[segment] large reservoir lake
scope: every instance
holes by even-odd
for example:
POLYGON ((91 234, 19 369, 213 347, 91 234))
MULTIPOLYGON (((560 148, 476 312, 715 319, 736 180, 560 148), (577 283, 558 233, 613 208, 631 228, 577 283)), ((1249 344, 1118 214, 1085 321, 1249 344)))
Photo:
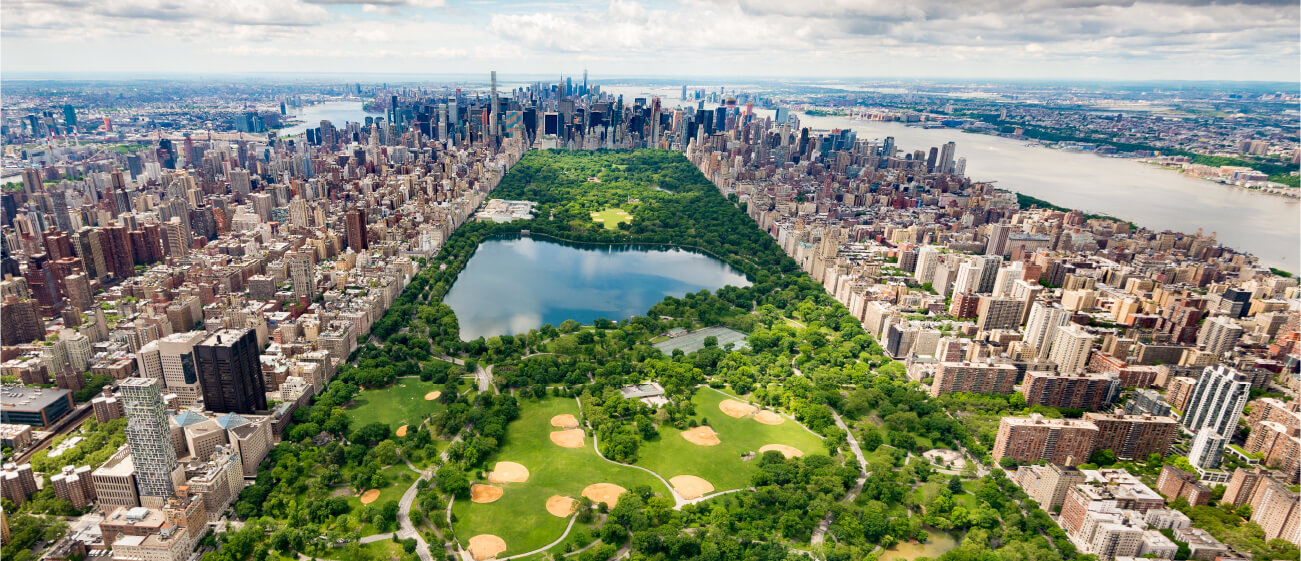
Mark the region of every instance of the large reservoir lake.
POLYGON ((608 245, 559 242, 527 237, 506 237, 482 242, 444 299, 457 315, 462 340, 528 332, 545 324, 557 325, 571 319, 587 325, 600 318, 617 321, 646 313, 648 309, 668 296, 680 297, 703 289, 712 291, 727 285, 745 287, 751 284, 743 274, 717 258, 686 249, 634 244, 608 245))

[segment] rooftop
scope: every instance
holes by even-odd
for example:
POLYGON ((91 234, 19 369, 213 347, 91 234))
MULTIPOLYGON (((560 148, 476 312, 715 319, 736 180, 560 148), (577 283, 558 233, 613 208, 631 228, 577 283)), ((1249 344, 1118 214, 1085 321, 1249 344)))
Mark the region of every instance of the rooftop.
POLYGON ((68 390, 58 389, 30 388, 15 386, 6 386, 0 389, 0 404, 6 409, 20 411, 40 411, 60 400, 67 400, 68 390))

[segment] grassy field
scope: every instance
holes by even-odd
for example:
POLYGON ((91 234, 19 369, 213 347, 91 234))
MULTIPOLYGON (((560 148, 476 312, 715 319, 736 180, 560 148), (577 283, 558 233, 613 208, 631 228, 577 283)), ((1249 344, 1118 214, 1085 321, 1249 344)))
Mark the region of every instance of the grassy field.
POLYGON ((606 229, 617 229, 619 223, 632 222, 632 217, 627 211, 617 208, 611 208, 597 213, 591 213, 593 220, 601 222, 606 229))
POLYGON ((639 485, 647 485, 663 496, 671 495, 664 485, 652 476, 639 470, 610 463, 600 458, 593 449, 591 439, 587 436, 584 448, 561 448, 550 441, 550 432, 558 429, 549 424, 553 416, 566 413, 579 416, 578 404, 573 399, 549 398, 542 400, 521 400, 521 417, 509 425, 504 443, 489 465, 499 461, 519 462, 531 472, 527 482, 502 484, 504 495, 497 501, 484 504, 458 499, 453 506, 455 535, 467 547, 469 538, 481 534, 496 535, 505 541, 507 548, 501 557, 527 552, 549 544, 563 533, 569 520, 553 516, 545 510, 546 500, 555 494, 580 499, 582 489, 591 484, 609 482, 630 489, 639 485))
POLYGON ((428 401, 423 398, 430 391, 441 391, 444 386, 430 382, 423 382, 416 378, 402 378, 387 388, 362 390, 358 393, 346 412, 351 418, 353 427, 359 427, 374 422, 386 423, 395 432, 401 425, 411 425, 412 430, 419 424, 424 415, 442 410, 445 406, 436 400, 428 401))
POLYGON ((741 455, 747 452, 757 452, 760 447, 769 444, 782 444, 795 447, 807 454, 828 454, 821 439, 790 419, 779 425, 766 425, 749 417, 733 418, 723 413, 718 404, 729 396, 703 386, 692 399, 696 406, 697 419, 707 419, 721 442, 715 446, 696 446, 680 436, 681 431, 667 426, 660 427, 658 440, 643 444, 637 464, 656 472, 667 480, 678 475, 692 475, 700 477, 711 483, 717 492, 749 486, 751 475, 758 470, 754 463, 742 460, 741 455))
MULTIPOLYGON (((415 480, 418 474, 412 471, 402 462, 382 469, 381 471, 389 481, 389 485, 381 489, 379 498, 369 505, 376 508, 391 500, 397 502, 415 480)), ((354 512, 362 506, 359 497, 355 494, 351 494, 346 497, 354 512)))

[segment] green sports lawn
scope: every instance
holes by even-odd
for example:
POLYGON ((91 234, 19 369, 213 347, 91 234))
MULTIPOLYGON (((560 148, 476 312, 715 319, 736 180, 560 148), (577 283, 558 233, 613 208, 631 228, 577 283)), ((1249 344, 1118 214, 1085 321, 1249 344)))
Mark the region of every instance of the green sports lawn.
POLYGON ((580 412, 575 400, 568 398, 546 398, 542 400, 521 399, 520 418, 508 425, 504 444, 488 463, 489 469, 498 461, 517 461, 530 471, 528 482, 501 484, 505 494, 496 502, 481 504, 458 498, 453 505, 455 535, 467 547, 469 538, 481 534, 496 535, 505 541, 507 548, 501 557, 532 551, 553 542, 563 533, 569 521, 550 515, 545 508, 546 501, 554 494, 579 499, 583 488, 594 483, 613 483, 628 489, 645 484, 661 496, 670 497, 668 489, 652 475, 636 469, 611 463, 599 457, 593 449, 591 437, 586 437, 584 448, 561 448, 550 441, 550 432, 560 430, 549 423, 553 416, 567 413, 579 418, 580 412))
POLYGON ((617 208, 611 208, 600 212, 590 213, 593 219, 602 219, 603 226, 607 229, 617 229, 619 223, 626 222, 630 223, 632 219, 631 215, 625 210, 617 208))
POLYGON ((442 391, 443 385, 430 382, 423 382, 416 378, 400 378, 392 386, 378 389, 367 389, 359 392, 346 412, 351 418, 352 426, 360 427, 373 422, 380 422, 389 425, 390 429, 396 431, 401 425, 418 425, 424 415, 444 409, 444 405, 439 400, 427 401, 423 398, 429 391, 442 391))
MULTIPOLYGON (((381 489, 379 498, 368 506, 376 508, 391 500, 395 502, 399 502, 402 496, 415 480, 418 474, 411 471, 403 462, 383 468, 381 471, 389 481, 389 485, 381 489)), ((358 494, 347 495, 347 501, 354 511, 363 507, 358 494)))
POLYGON ((789 418, 780 425, 766 425, 749 417, 735 418, 726 415, 719 407, 719 403, 732 397, 708 387, 700 387, 693 398, 696 409, 696 420, 707 419, 721 442, 715 446, 699 446, 691 443, 680 436, 681 431, 668 425, 659 427, 659 439, 642 444, 636 464, 654 471, 667 480, 678 475, 692 475, 703 478, 714 486, 715 492, 748 487, 752 475, 757 469, 756 464, 740 459, 743 452, 757 452, 760 447, 769 444, 783 444, 798 448, 806 454, 828 454, 820 438, 789 418))

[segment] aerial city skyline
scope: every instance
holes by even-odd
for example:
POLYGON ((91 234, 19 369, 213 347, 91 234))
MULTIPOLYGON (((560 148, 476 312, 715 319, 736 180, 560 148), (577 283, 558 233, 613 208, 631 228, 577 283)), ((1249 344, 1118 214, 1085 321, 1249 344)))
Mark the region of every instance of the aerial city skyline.
POLYGON ((1286 2, 782 2, 759 0, 559 3, 437 0, 201 2, 21 0, 0 5, 0 557, 17 560, 216 561, 762 560, 987 561, 1274 560, 1301 556, 1301 84, 1301 8, 1286 2))

